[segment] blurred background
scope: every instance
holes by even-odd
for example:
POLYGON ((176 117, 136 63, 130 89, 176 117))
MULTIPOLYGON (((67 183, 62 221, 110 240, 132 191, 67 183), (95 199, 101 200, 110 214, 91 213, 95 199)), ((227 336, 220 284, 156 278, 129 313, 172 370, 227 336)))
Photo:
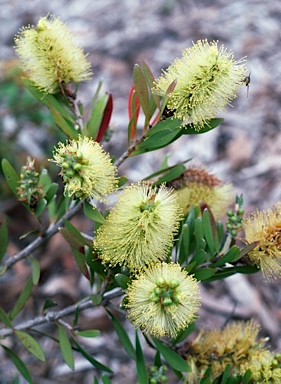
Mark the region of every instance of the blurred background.
MULTIPOLYGON (((196 165, 203 165, 224 182, 232 182, 238 195, 243 193, 246 213, 261 209, 266 209, 281 200, 281 9, 281 1, 241 0, 127 0, 51 0, 44 2, 40 0, 0 0, 0 157, 8 158, 17 170, 25 163, 27 154, 35 158, 38 165, 48 166, 45 159, 51 156, 53 145, 61 138, 46 109, 40 106, 23 87, 20 79, 21 73, 13 48, 15 35, 22 26, 36 24, 39 18, 50 13, 58 17, 67 24, 89 56, 94 73, 93 81, 82 86, 79 95, 82 102, 87 104, 93 96, 99 81, 103 78, 103 90, 113 93, 114 108, 111 124, 113 135, 111 141, 104 146, 112 155, 119 156, 125 151, 127 138, 126 130, 128 122, 127 109, 127 98, 132 82, 133 65, 145 60, 156 77, 188 46, 200 39, 217 40, 227 48, 233 51, 236 60, 246 56, 248 60, 247 67, 251 77, 249 88, 241 87, 237 98, 221 117, 225 119, 220 127, 206 134, 183 137, 165 149, 130 159, 122 165, 120 172, 127 175, 132 182, 157 171, 165 154, 170 153, 170 165, 192 157, 196 165)), ((281 348, 280 330, 281 310, 280 280, 269 284, 264 283, 261 274, 247 277, 241 275, 202 286, 203 304, 200 314, 199 326, 222 326, 228 318, 243 319, 254 317, 261 323, 265 335, 270 335, 272 348, 281 348)), ((17 241, 17 235, 23 220, 19 209, 15 214, 15 203, 0 173, 0 218, 7 216, 12 218, 16 249, 21 246, 17 241)), ((56 372, 57 379, 54 379, 54 367, 48 367, 45 374, 41 373, 41 383, 58 382, 78 382, 77 374, 70 376, 56 372)), ((64 283, 67 288, 74 274, 65 250, 54 242, 50 251, 53 255, 64 255, 60 268, 67 269, 70 277, 64 283)), ((0 300, 7 302, 16 294, 8 283, 0 287, 0 300)), ((130 374, 115 355, 120 368, 120 376, 114 383, 134 383, 123 379, 130 374), (122 378, 122 368, 125 373, 122 378)), ((79 379, 81 384, 90 382, 85 373, 79 379)), ((47 268, 51 266, 45 261, 47 274, 54 275, 47 268)), ((64 300, 72 302, 65 292, 64 300)), ((61 289, 62 281, 56 285, 61 289)))

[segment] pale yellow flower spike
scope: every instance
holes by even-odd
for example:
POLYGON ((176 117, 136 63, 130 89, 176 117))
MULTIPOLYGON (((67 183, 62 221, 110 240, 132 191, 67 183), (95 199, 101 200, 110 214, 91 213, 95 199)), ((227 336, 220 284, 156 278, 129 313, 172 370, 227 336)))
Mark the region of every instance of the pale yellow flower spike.
POLYGON ((266 280, 278 277, 281 277, 281 203, 279 202, 273 209, 269 209, 266 211, 259 211, 253 214, 243 222, 243 227, 245 234, 245 242, 249 244, 256 241, 259 241, 258 245, 248 253, 250 260, 260 268, 266 280))
POLYGON ((236 92, 239 85, 245 84, 245 78, 247 70, 244 64, 245 59, 235 61, 233 53, 225 49, 223 45, 219 48, 217 40, 210 43, 206 40, 200 40, 190 48, 185 49, 182 53, 182 58, 175 60, 163 73, 155 82, 154 93, 164 96, 169 86, 176 80, 176 85, 173 91, 169 94, 167 105, 168 109, 172 111, 175 117, 183 120, 185 124, 193 123, 195 130, 199 130, 220 112, 224 111, 225 106, 230 104, 231 101, 236 98, 236 92))
POLYGON ((66 25, 57 18, 49 15, 39 20, 36 28, 31 26, 23 27, 15 38, 15 50, 20 58, 22 66, 28 73, 32 81, 37 85, 39 89, 46 93, 57 93, 60 89, 61 84, 65 83, 86 81, 90 80, 92 75, 91 64, 86 60, 86 56, 80 46, 76 43, 73 35, 66 25))
POLYGON ((99 256, 103 261, 111 266, 120 265, 124 265, 133 270, 138 270, 143 268, 165 258, 173 244, 173 237, 177 230, 182 216, 182 212, 177 202, 176 196, 172 194, 172 189, 169 189, 162 185, 158 190, 145 183, 138 183, 125 188, 120 195, 116 204, 106 219, 106 223, 98 229, 94 242, 94 246, 99 252, 99 256))
POLYGON ((61 169, 60 176, 61 174, 65 187, 65 194, 81 199, 90 197, 99 201, 104 201, 106 196, 118 189, 118 180, 115 176, 117 169, 112 163, 109 154, 104 151, 100 144, 86 137, 79 136, 78 140, 69 140, 66 145, 62 143, 58 144, 53 155, 54 159, 49 161, 55 162, 61 169))
POLYGON ((168 336, 175 337, 178 331, 186 328, 196 318, 195 314, 199 308, 200 302, 198 283, 194 278, 181 269, 179 264, 163 262, 149 268, 136 277, 126 291, 128 295, 127 297, 128 317, 135 327, 147 333, 157 337, 168 336))
POLYGON ((251 371, 250 383, 281 383, 281 370, 278 366, 279 357, 265 348, 265 339, 258 339, 258 334, 260 330, 259 325, 251 320, 247 322, 237 322, 229 324, 222 330, 202 330, 189 347, 189 354, 187 362, 191 368, 190 372, 186 374, 186 384, 199 384, 204 375, 207 368, 209 367, 211 371, 211 382, 219 377, 225 370, 228 364, 230 367, 230 374, 236 376, 245 374, 247 370, 251 371))

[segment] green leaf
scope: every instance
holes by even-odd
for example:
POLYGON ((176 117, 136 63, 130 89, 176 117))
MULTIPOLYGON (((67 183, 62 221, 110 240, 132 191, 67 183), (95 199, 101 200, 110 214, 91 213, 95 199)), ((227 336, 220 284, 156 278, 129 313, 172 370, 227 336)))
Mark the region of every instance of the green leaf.
POLYGON ((69 124, 58 109, 54 107, 54 105, 48 100, 46 101, 52 117, 54 121, 57 126, 68 138, 73 139, 78 139, 79 133, 78 135, 78 131, 75 128, 73 123, 69 124))
POLYGON ((244 256, 256 247, 259 243, 259 241, 256 241, 252 243, 243 248, 240 253, 238 258, 234 260, 236 261, 238 260, 244 256))
POLYGON ((1 262, 6 252, 8 245, 9 241, 8 234, 7 223, 5 222, 4 221, 0 228, 0 262, 1 262))
POLYGON ((37 285, 40 277, 40 267, 39 263, 36 259, 32 258, 30 258, 32 270, 32 279, 33 285, 37 285))
POLYGON ((119 273, 118 272, 115 276, 115 279, 119 286, 124 290, 126 290, 128 286, 129 281, 130 281, 129 277, 123 274, 119 273))
POLYGON ((174 369, 181 372, 187 372, 191 371, 189 366, 183 358, 174 351, 160 342, 160 341, 153 337, 153 340, 155 345, 157 349, 161 354, 170 366, 174 369))
POLYGON ((98 369, 101 370, 111 373, 113 373, 113 371, 111 369, 104 365, 99 362, 86 352, 80 345, 74 337, 72 337, 72 339, 76 346, 79 352, 94 366, 98 369))
POLYGON ((0 321, 2 321, 5 325, 6 326, 9 328, 13 328, 13 325, 10 320, 8 316, 4 310, 0 307, 0 321))
POLYGON ((103 117, 104 111, 108 101, 109 95, 105 93, 98 98, 93 107, 90 118, 87 124, 87 136, 95 139, 99 129, 103 117))
POLYGON ((62 235, 65 239, 70 245, 72 247, 78 250, 86 245, 90 247, 92 246, 92 242, 89 240, 85 239, 78 229, 73 226, 69 221, 65 220, 64 219, 65 228, 60 228, 59 230, 62 235))
POLYGON ((138 155, 146 152, 155 150, 164 147, 169 144, 176 140, 176 139, 182 135, 182 128, 180 128, 181 121, 177 119, 172 119, 170 118, 157 124, 150 129, 146 134, 146 138, 143 142, 136 146, 136 151, 132 152, 132 156, 138 155))
POLYGON ((17 315, 23 308, 25 306, 26 302, 30 296, 32 291, 33 285, 32 277, 30 277, 27 282, 25 286, 22 290, 20 295, 17 300, 9 316, 10 320, 13 320, 17 315))
POLYGON ((232 246, 227 253, 223 256, 217 261, 210 266, 215 267, 216 267, 224 265, 227 263, 230 263, 234 261, 240 253, 240 248, 236 246, 232 246))
POLYGON ((7 269, 7 265, 3 265, 5 266, 0 267, 0 276, 1 276, 5 273, 7 269))
POLYGON ((10 349, 2 345, 2 347, 7 355, 12 361, 19 372, 28 383, 32 384, 32 378, 26 366, 18 356, 10 349))
POLYGON ((203 229, 204 237, 206 241, 210 251, 212 255, 214 255, 216 250, 215 249, 214 239, 213 234, 211 223, 210 214, 208 209, 204 209, 202 217, 202 225, 203 229))
POLYGON ((38 359, 42 361, 45 361, 45 355, 43 350, 40 345, 32 336, 25 332, 17 330, 14 330, 15 335, 16 335, 25 348, 38 359))
POLYGON ((243 384, 248 384, 250 380, 251 376, 251 371, 248 369, 245 373, 243 377, 243 384))
POLYGON ((203 268, 196 270, 194 273, 194 277, 199 281, 203 281, 210 278, 212 276, 216 273, 216 270, 209 268, 203 268))
POLYGON ((215 118, 210 120, 199 130, 201 131, 196 131, 193 126, 192 124, 187 125, 183 126, 183 134, 189 134, 187 135, 194 134, 202 134, 208 132, 212 130, 221 124, 224 120, 223 118, 215 118))
POLYGON ((89 330, 77 331, 75 333, 76 335, 87 338, 92 338, 100 336, 100 331, 98 330, 91 329, 93 330, 89 330))
POLYGON ((204 263, 206 260, 208 256, 206 252, 204 250, 200 249, 199 249, 194 255, 190 261, 190 263, 195 263, 195 268, 204 263))
POLYGON ((229 364, 227 364, 225 369, 223 375, 222 374, 221 384, 227 384, 230 371, 231 367, 231 365, 229 364))
POLYGON ((85 254, 79 251, 72 247, 71 247, 76 263, 81 273, 89 280, 90 278, 88 269, 86 261, 86 257, 85 254))
POLYGON ((58 305, 57 303, 50 299, 46 299, 43 306, 42 310, 42 314, 44 314, 45 311, 50 308, 54 307, 58 305))
POLYGON ((189 228, 187 223, 183 224, 182 229, 180 235, 180 239, 179 253, 178 262, 181 266, 184 262, 186 262, 189 256, 189 239, 190 235, 189 234, 189 228))
POLYGON ((139 339, 137 330, 135 331, 136 349, 136 368, 137 372, 138 384, 148 384, 149 382, 148 372, 147 371, 145 362, 141 346, 139 339))
POLYGON ((27 88, 32 94, 36 99, 46 106, 50 104, 59 111, 62 116, 73 124, 75 124, 75 123, 74 119, 70 116, 68 111, 64 108, 56 98, 55 96, 50 94, 46 94, 40 91, 39 90, 35 83, 27 78, 23 77, 21 79, 27 88))
POLYGON ((147 125, 152 115, 151 115, 149 99, 148 88, 145 76, 141 68, 138 64, 135 64, 133 72, 133 78, 135 89, 139 99, 140 104, 142 108, 146 119, 146 124, 144 125, 147 125))
POLYGON ((100 294, 90 294, 90 299, 92 300, 93 304, 97 306, 101 303, 102 299, 102 295, 100 294))
POLYGON ((164 176, 160 177, 157 181, 152 184, 154 185, 161 185, 162 183, 166 183, 174 180, 181 176, 186 169, 184 165, 182 164, 177 164, 176 166, 172 167, 172 169, 170 171, 165 173, 164 176))
POLYGON ((36 207, 35 214, 36 218, 38 218, 43 212, 47 205, 47 201, 44 199, 43 199, 39 201, 36 207))
POLYGON ((84 212, 85 216, 92 220, 101 224, 103 224, 106 222, 104 217, 103 216, 99 211, 86 201, 84 201, 83 204, 84 212))
POLYGON ((47 205, 49 205, 52 201, 56 195, 58 188, 58 184, 56 183, 52 183, 49 187, 46 192, 45 198, 47 202, 47 205))
POLYGON ((198 217, 195 221, 194 234, 195 235, 196 247, 197 250, 201 250, 199 249, 202 248, 203 242, 202 244, 202 240, 204 237, 203 230, 202 217, 198 217))
POLYGON ((108 310, 106 310, 114 328, 117 335, 124 349, 127 353, 132 359, 136 360, 136 353, 134 348, 129 338, 127 333, 117 318, 108 310))
MULTIPOLYGON (((142 66, 143 72, 145 76, 147 83, 151 91, 152 87, 153 88, 155 80, 154 75, 153 75, 151 70, 145 61, 142 61, 142 66)), ((152 92, 150 96, 154 99, 154 103, 160 111, 160 96, 152 92)), ((155 110, 151 101, 150 99, 150 105, 151 117, 155 110)))
POLYGON ((59 324, 57 324, 58 329, 59 343, 61 352, 64 360, 69 367, 73 370, 75 369, 75 365, 72 347, 67 335, 63 327, 59 324))
POLYGON ((188 336, 196 330, 196 327, 194 322, 190 324, 189 324, 187 328, 179 332, 173 342, 172 345, 175 345, 187 339, 188 336))
POLYGON ((15 170, 12 166, 7 159, 2 159, 2 169, 7 183, 11 190, 18 199, 18 192, 17 187, 19 187, 19 180, 20 180, 19 176, 15 170))
POLYGON ((104 375, 102 375, 101 380, 102 378, 102 383, 105 384, 112 384, 112 383, 108 376, 104 375))

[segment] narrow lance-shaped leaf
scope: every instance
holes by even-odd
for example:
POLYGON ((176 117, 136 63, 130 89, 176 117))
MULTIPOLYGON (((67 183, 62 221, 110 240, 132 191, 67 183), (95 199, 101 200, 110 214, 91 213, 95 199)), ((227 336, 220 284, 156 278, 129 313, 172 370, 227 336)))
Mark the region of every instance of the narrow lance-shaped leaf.
POLYGON ((95 138, 97 136, 99 128, 101 124, 106 106, 109 98, 109 96, 106 92, 105 94, 101 95, 96 102, 93 107, 90 118, 87 125, 87 136, 91 138, 95 138))
POLYGON ((57 126, 68 138, 73 139, 77 139, 78 137, 78 131, 77 131, 72 123, 68 123, 65 119, 61 114, 59 110, 58 110, 48 101, 47 100, 47 104, 50 111, 52 117, 54 121, 57 126))
POLYGON ((112 94, 109 94, 108 100, 103 113, 102 120, 100 124, 96 139, 97 142, 101 142, 101 141, 104 136, 109 125, 113 109, 113 99, 112 94))
POLYGON ((6 252, 7 248, 9 242, 8 235, 7 223, 5 222, 1 225, 0 230, 0 262, 1 262, 6 252))
POLYGON ((94 366, 98 369, 102 370, 106 372, 113 373, 113 372, 111 369, 104 365, 99 362, 95 359, 83 349, 74 337, 72 337, 72 340, 76 346, 79 352, 94 366))
POLYGON ((58 329, 59 341, 60 349, 64 360, 69 367, 73 370, 74 370, 75 366, 73 352, 71 345, 71 344, 65 331, 63 327, 59 324, 57 324, 58 329))
POLYGON ((105 223, 105 219, 101 213, 99 211, 86 201, 83 202, 84 213, 87 217, 94 221, 99 222, 97 223, 103 224, 105 223))
POLYGON ((18 196, 18 192, 17 187, 19 187, 19 182, 20 178, 19 176, 13 167, 9 162, 7 159, 2 159, 2 169, 7 183, 12 191, 17 198, 18 196))
POLYGON ((128 133, 128 146, 136 137, 137 130, 137 126, 140 110, 140 104, 139 99, 135 90, 134 84, 130 90, 129 96, 128 99, 128 114, 129 118, 128 133))
POLYGON ((21 78, 24 84, 36 99, 46 106, 51 105, 56 109, 57 109, 62 116, 66 119, 73 124, 75 124, 75 122, 73 118, 69 113, 61 104, 56 98, 56 96, 50 94, 46 94, 40 91, 33 81, 30 80, 24 77, 21 78))
POLYGON ((165 345, 155 338, 153 338, 154 343, 157 349, 168 363, 169 363, 172 368, 178 371, 182 372, 186 372, 190 371, 190 367, 189 366, 183 358, 174 351, 165 345))
POLYGON ((33 282, 32 277, 30 277, 27 282, 25 286, 22 290, 20 295, 15 304, 9 316, 10 320, 13 320, 17 315, 23 308, 24 307, 26 302, 30 296, 33 286, 33 282))
MULTIPOLYGON (((145 61, 142 61, 142 65, 143 71, 147 81, 147 83, 150 89, 152 89, 154 85, 155 79, 149 67, 145 61)), ((160 111, 160 96, 152 92, 152 96, 154 100, 155 104, 160 111)), ((151 112, 153 113, 152 110, 151 112)))
POLYGON ((10 320, 8 316, 4 310, 0 307, 0 321, 4 323, 6 327, 13 328, 13 325, 10 320))
POLYGON ((135 64, 133 72, 133 79, 135 88, 142 108, 146 119, 146 121, 145 125, 148 125, 151 116, 149 98, 148 89, 146 79, 143 72, 141 68, 138 64, 135 64))
POLYGON ((36 259, 32 258, 30 258, 32 270, 32 279, 33 285, 37 285, 40 277, 40 267, 39 263, 36 259))
POLYGON ((107 311, 108 315, 111 320, 113 326, 124 349, 132 359, 136 360, 136 353, 134 348, 128 336, 127 332, 126 332, 121 324, 115 316, 108 309, 107 311))
POLYGON ((147 371, 143 354, 141 346, 138 335, 138 333, 137 329, 135 333, 136 337, 136 365, 138 381, 139 384, 148 384, 149 382, 148 372, 147 371))
POLYGON ((19 372, 28 383, 32 384, 33 382, 31 375, 26 366, 18 356, 17 354, 10 349, 2 345, 2 347, 7 355, 12 361, 15 366, 19 372))
POLYGON ((17 330, 14 330, 15 335, 17 336, 20 341, 28 351, 32 354, 38 359, 42 361, 45 361, 45 355, 43 350, 39 343, 35 340, 32 336, 25 332, 17 330))

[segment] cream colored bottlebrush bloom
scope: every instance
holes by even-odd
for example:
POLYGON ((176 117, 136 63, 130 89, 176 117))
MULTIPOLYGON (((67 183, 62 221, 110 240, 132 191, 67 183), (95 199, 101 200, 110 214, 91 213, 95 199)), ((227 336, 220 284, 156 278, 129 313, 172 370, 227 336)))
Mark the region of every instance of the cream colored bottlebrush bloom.
POLYGON ((65 24, 61 22, 58 18, 51 16, 47 16, 40 19, 36 27, 31 26, 23 27, 15 38, 15 49, 21 61, 23 69, 27 71, 32 81, 37 85, 39 89, 46 93, 57 93, 60 89, 61 84, 65 83, 86 81, 90 80, 92 74, 91 69, 91 64, 86 60, 86 56, 80 46, 75 43, 75 38, 65 24))
POLYGON ((185 271, 181 269, 180 265, 175 263, 167 263, 163 262, 150 267, 143 272, 136 276, 132 283, 127 289, 127 299, 128 317, 135 327, 140 329, 144 332, 158 337, 167 336, 175 337, 178 331, 186 328, 195 318, 195 314, 199 308, 200 302, 199 289, 197 281, 185 271))
POLYGON ((270 280, 272 278, 281 277, 281 201, 272 209, 268 209, 267 211, 258 211, 243 221, 243 227, 245 234, 245 242, 249 244, 256 241, 259 241, 258 245, 247 254, 250 260, 260 268, 266 280, 270 280))
POLYGON ((233 203, 234 197, 233 189, 231 184, 223 184, 220 179, 209 173, 205 170, 199 167, 190 167, 178 178, 169 183, 174 189, 178 199, 178 202, 185 215, 189 212, 191 206, 198 206, 202 203, 206 203, 210 208, 215 218, 218 219, 227 213, 226 212, 231 203, 233 203))
POLYGON ((219 377, 225 370, 228 364, 230 367, 230 375, 236 376, 245 374, 248 369, 251 371, 251 377, 249 383, 281 383, 281 364, 280 355, 271 353, 265 346, 265 340, 258 339, 258 334, 260 330, 260 326, 252 321, 245 322, 237 322, 227 325, 223 330, 217 330, 201 331, 196 339, 189 345, 187 362, 190 366, 191 370, 186 376, 186 383, 191 384, 199 384, 204 375, 207 368, 210 368, 212 381, 219 377))
POLYGON ((218 47, 218 41, 209 42, 206 40, 200 40, 190 48, 183 50, 181 58, 174 61, 155 82, 154 92, 162 96, 166 95, 167 90, 172 83, 176 81, 176 85, 173 91, 168 95, 167 108, 174 113, 175 117, 194 125, 195 130, 199 130, 220 112, 224 110, 224 107, 236 98, 236 93, 238 86, 245 83, 246 69, 244 64, 245 59, 235 61, 233 53, 222 46, 218 47))
POLYGON ((180 206, 178 206, 176 196, 172 194, 172 190, 162 185, 158 190, 145 183, 134 184, 124 189, 120 195, 115 206, 106 219, 106 223, 98 229, 94 242, 94 247, 98 250, 100 258, 111 266, 120 265, 124 265, 132 270, 136 270, 164 259, 167 255, 171 246, 173 245, 173 238, 178 228, 181 217, 182 218, 180 206))
POLYGON ((52 161, 62 168, 60 174, 65 185, 65 193, 69 196, 73 195, 77 198, 92 198, 100 201, 104 201, 106 196, 118 189, 118 181, 115 175, 117 171, 116 167, 112 163, 109 154, 104 151, 100 144, 86 137, 79 136, 79 140, 69 140, 67 144, 59 143, 54 152, 52 161))

